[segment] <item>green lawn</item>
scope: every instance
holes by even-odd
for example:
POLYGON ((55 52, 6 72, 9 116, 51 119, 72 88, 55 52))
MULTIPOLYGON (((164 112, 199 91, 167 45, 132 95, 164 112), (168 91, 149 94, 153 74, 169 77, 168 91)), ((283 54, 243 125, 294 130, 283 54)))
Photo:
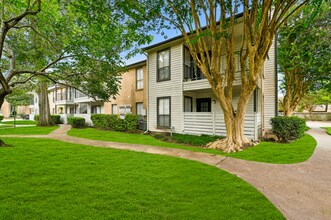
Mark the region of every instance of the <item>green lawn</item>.
POLYGON ((325 130, 326 128, 326 133, 330 135, 331 135, 331 127, 324 127, 325 130))
POLYGON ((0 135, 16 134, 21 135, 30 135, 39 134, 43 135, 44 134, 48 134, 54 130, 58 128, 58 126, 45 127, 31 126, 29 127, 18 127, 14 128, 12 127, 8 128, 4 128, 0 127, 0 135))
MULTIPOLYGON (((36 121, 28 120, 18 120, 15 122, 17 126, 18 125, 36 125, 37 123, 36 121)), ((14 124, 14 121, 2 121, 4 122, 0 122, 0 124, 14 125, 12 124, 14 124)))
POLYGON ((216 150, 203 148, 202 147, 186 146, 178 144, 166 142, 154 138, 149 135, 137 134, 133 134, 118 132, 99 130, 92 128, 85 129, 71 129, 68 133, 69 135, 84 138, 96 140, 109 141, 127 143, 140 144, 173 148, 177 148, 208 153, 225 155, 231 157, 247 160, 270 163, 285 164, 297 163, 305 161, 311 156, 316 146, 316 141, 310 135, 306 135, 301 139, 291 143, 285 144, 267 142, 263 142, 253 147, 247 149, 241 152, 226 154, 216 150))
POLYGON ((171 157, 103 148, 97 148, 67 143, 46 139, 25 139, 4 138, 5 142, 15 147, 0 148, 1 159, 0 164, 0 215, 2 219, 284 219, 280 212, 259 192, 251 186, 237 177, 214 167, 192 161, 171 157))

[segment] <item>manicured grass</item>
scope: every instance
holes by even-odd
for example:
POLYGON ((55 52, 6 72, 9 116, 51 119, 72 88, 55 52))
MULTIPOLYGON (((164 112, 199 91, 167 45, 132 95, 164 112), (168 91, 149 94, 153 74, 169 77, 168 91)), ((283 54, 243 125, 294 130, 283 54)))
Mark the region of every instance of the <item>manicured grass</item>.
POLYGON ((284 219, 280 212, 260 193, 255 189, 235 176, 213 167, 192 161, 171 157, 103 148, 99 148, 65 143, 47 139, 20 139, 6 138, 5 142, 15 147, 0 148, 1 159, 0 164, 0 215, 2 219, 284 219))
MULTIPOLYGON (((17 126, 18 125, 36 125, 37 123, 36 121, 28 120, 18 120, 15 122, 17 126)), ((5 124, 12 125, 14 124, 14 121, 2 121, 4 122, 0 122, 0 124, 5 124)))
POLYGON ((118 132, 98 130, 93 128, 89 128, 85 129, 72 129, 67 133, 70 135, 83 138, 95 140, 109 141, 127 143, 148 145, 164 147, 184 149, 193 151, 206 152, 206 153, 219 154, 240 159, 256 161, 261 162, 281 164, 287 164, 303 162, 311 156, 316 146, 316 141, 310 135, 306 135, 299 140, 289 143, 284 144, 269 142, 262 142, 256 146, 246 149, 241 152, 226 154, 217 150, 202 148, 203 147, 186 146, 178 144, 166 142, 154 138, 148 135, 138 134, 133 134, 118 132))
POLYGON ((331 127, 324 127, 325 130, 326 128, 326 133, 330 135, 331 135, 331 127))
POLYGON ((7 128, 3 128, 3 130, 0 126, 0 135, 14 134, 23 135, 30 135, 39 134, 43 135, 44 134, 48 134, 54 130, 58 128, 58 126, 44 127, 35 126, 31 126, 29 127, 20 127, 12 128, 14 127, 7 128))
POLYGON ((120 132, 100 130, 94 128, 78 129, 72 128, 68 133, 68 135, 94 140, 109 141, 124 143, 137 144, 156 146, 162 147, 175 148, 183 149, 202 152, 218 154, 222 154, 222 152, 216 150, 193 146, 186 146, 179 144, 166 142, 146 134, 135 134, 120 132))
POLYGON ((225 137, 217 136, 203 135, 197 136, 185 134, 178 134, 174 133, 171 138, 168 132, 166 136, 165 134, 167 133, 160 134, 162 133, 158 133, 156 134, 152 134, 153 137, 166 141, 174 142, 178 143, 187 144, 195 146, 205 146, 207 143, 212 142, 225 137))
POLYGON ((246 149, 243 151, 232 154, 231 153, 231 157, 248 160, 255 161, 270 163, 285 164, 289 164, 303 162, 307 160, 313 153, 317 144, 314 138, 309 135, 305 135, 300 139, 290 143, 284 143, 262 142, 256 146, 246 149))

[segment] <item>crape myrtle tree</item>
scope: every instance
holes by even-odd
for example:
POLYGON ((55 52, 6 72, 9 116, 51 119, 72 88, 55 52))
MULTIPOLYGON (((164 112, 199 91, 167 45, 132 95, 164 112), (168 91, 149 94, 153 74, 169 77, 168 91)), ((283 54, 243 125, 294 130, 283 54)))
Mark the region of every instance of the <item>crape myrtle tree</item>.
POLYGON ((65 84, 82 90, 92 97, 96 97, 100 100, 106 100, 117 94, 119 78, 123 64, 121 54, 133 47, 150 42, 151 38, 143 25, 139 26, 126 14, 127 8, 122 9, 123 0, 120 5, 116 1, 100 0, 50 0, 46 1, 36 0, 1 0, 0 5, 1 21, 0 44, 0 108, 7 95, 11 93, 13 88, 20 84, 42 82, 46 78, 53 83, 65 84))
MULTIPOLYGON (((227 152, 233 152, 242 150, 246 146, 253 143, 246 138, 243 132, 245 113, 248 102, 258 83, 260 78, 262 77, 261 70, 266 59, 277 30, 297 9, 308 3, 308 1, 282 0, 208 0, 204 1, 196 0, 142 0, 137 2, 142 6, 144 12, 154 18, 161 27, 171 26, 176 28, 180 31, 194 61, 210 84, 212 89, 218 100, 223 111, 227 135, 225 139, 216 141, 207 145, 207 147, 221 150, 227 152), (233 105, 233 85, 235 77, 236 67, 236 56, 239 56, 240 76, 242 85, 237 106, 233 105), (225 53, 225 62, 223 65, 221 57, 225 53), (241 16, 236 16, 241 12, 241 16)), ((154 19, 150 18, 149 22, 154 19)))
POLYGON ((284 116, 291 116, 293 112, 307 92, 322 88, 326 82, 331 82, 331 47, 330 43, 331 37, 331 6, 325 2, 321 6, 316 16, 312 21, 309 12, 314 9, 315 5, 309 5, 296 12, 279 30, 278 45, 278 57, 279 71, 283 76, 281 88, 285 95, 283 100, 284 116))

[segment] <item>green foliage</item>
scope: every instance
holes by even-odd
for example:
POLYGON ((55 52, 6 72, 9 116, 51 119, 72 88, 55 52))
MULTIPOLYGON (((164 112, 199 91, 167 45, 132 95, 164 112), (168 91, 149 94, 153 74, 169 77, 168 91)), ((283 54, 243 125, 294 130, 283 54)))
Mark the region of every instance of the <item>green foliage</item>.
POLYGON ((4 118, 4 116, 2 115, 0 115, 0 123, 4 118))
POLYGON ((306 121, 303 119, 297 117, 293 117, 277 116, 278 117, 271 118, 270 123, 272 127, 272 132, 277 136, 279 141, 282 142, 287 142, 292 141, 298 139, 303 136, 305 131, 307 130, 306 121))
POLYGON ((139 116, 131 114, 126 115, 124 120, 120 118, 119 117, 118 115, 100 114, 94 114, 90 117, 95 127, 103 129, 107 129, 117 131, 132 131, 137 129, 137 124, 139 116))
POLYGON ((312 154, 316 146, 316 141, 310 135, 306 135, 298 140, 288 143, 261 142, 261 143, 253 147, 248 148, 242 151, 234 153, 226 154, 220 151, 212 149, 208 149, 200 146, 191 146, 168 142, 163 141, 164 135, 159 136, 159 140, 150 135, 126 133, 120 132, 99 130, 92 128, 88 128, 86 129, 72 129, 68 131, 68 135, 94 140, 108 141, 132 144, 150 145, 151 146, 171 148, 182 149, 195 152, 202 152, 212 154, 223 155, 240 159, 269 163, 282 164, 289 164, 302 162, 307 160, 312 154))
POLYGON ((60 115, 51 115, 52 120, 54 124, 61 124, 61 119, 60 121, 61 117, 60 115))
MULTIPOLYGON (((51 115, 51 119, 54 125, 55 124, 56 125, 57 124, 61 124, 61 122, 60 117, 61 119, 60 115, 51 115)), ((34 120, 38 122, 39 120, 39 115, 34 115, 34 120)))
POLYGON ((21 89, 14 89, 12 93, 6 96, 6 101, 12 105, 13 106, 26 106, 30 104, 31 97, 32 98, 33 98, 31 94, 27 94, 27 92, 25 90, 21 89))
POLYGON ((126 114, 125 116, 124 123, 125 129, 128 131, 132 131, 137 130, 138 125, 138 121, 139 117, 138 115, 130 114, 126 114))
POLYGON ((183 134, 178 134, 174 133, 172 136, 172 140, 173 139, 178 143, 183 143, 192 145, 197 146, 204 146, 208 143, 211 142, 224 138, 224 137, 219 136, 201 135, 200 136, 183 134))
POLYGON ((91 119, 93 123, 93 125, 97 128, 106 129, 110 129, 111 127, 111 119, 110 119, 112 115, 106 114, 93 114, 92 116, 91 114, 91 119))
POLYGON ((72 125, 73 128, 84 128, 86 126, 85 123, 85 118, 79 117, 68 117, 68 122, 71 126, 72 125))

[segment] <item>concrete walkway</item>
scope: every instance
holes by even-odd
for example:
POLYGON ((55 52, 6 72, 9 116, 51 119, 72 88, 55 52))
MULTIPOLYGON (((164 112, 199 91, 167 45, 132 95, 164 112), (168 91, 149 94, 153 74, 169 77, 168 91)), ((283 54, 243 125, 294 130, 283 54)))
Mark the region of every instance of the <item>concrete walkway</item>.
MULTIPOLYGON (((89 145, 99 147, 105 147, 164 155, 179 157, 200 162, 211 165, 234 174, 251 184, 266 196, 284 215, 288 219, 331 219, 331 137, 318 127, 331 126, 331 123, 310 123, 307 125, 313 128, 308 133, 317 140, 318 144, 313 156, 307 161, 302 163, 290 165, 271 164, 247 161, 243 160, 205 153, 195 152, 179 149, 157 147, 142 145, 120 143, 90 140, 69 136, 65 133, 71 128, 67 125, 63 125, 58 129, 52 132, 48 135, 30 135, 24 137, 49 138, 71 143, 89 145)), ((6 135, 6 137, 22 137, 19 135, 6 135)))

